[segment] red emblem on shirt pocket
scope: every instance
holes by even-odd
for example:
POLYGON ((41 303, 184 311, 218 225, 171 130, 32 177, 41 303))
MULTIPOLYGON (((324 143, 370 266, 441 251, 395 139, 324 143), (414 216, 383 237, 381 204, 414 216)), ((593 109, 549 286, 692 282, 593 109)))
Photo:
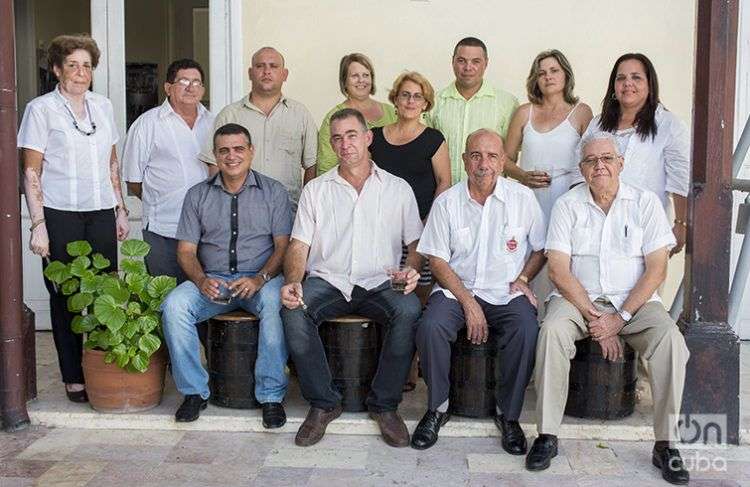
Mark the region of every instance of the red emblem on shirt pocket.
POLYGON ((518 242, 515 239, 515 237, 511 237, 511 239, 507 241, 506 242, 506 250, 511 253, 516 251, 518 246, 518 242))

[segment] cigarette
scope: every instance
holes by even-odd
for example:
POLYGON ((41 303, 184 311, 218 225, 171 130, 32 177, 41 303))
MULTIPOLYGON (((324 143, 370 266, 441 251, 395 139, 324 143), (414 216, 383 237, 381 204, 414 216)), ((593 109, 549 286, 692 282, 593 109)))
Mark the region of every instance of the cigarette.
POLYGON ((303 310, 306 311, 308 307, 307 306, 298 292, 297 293, 296 290, 294 294, 298 297, 299 301, 300 304, 303 310))

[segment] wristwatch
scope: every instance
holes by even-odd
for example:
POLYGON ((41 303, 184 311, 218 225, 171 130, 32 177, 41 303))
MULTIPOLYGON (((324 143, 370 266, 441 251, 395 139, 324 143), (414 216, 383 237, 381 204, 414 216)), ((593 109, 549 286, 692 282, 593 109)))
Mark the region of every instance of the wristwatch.
POLYGON ((624 309, 621 309, 618 314, 626 323, 630 321, 631 320, 633 316, 629 312, 624 309))
POLYGON ((260 276, 263 280, 264 283, 266 283, 270 281, 271 280, 271 276, 267 273, 261 273, 260 276))

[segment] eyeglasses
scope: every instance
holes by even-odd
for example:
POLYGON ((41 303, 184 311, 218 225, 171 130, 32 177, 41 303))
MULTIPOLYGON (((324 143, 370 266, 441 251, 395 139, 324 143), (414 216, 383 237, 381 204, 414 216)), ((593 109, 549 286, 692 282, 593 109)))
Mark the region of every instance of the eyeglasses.
POLYGON ((580 162, 585 166, 592 166, 596 165, 600 161, 608 166, 612 164, 622 156, 606 155, 602 156, 594 156, 588 157, 580 162))
POLYGON ((420 93, 413 93, 413 94, 406 91, 402 91, 398 96, 401 101, 407 102, 411 99, 412 99, 416 102, 420 102, 424 101, 424 96, 420 93))
POLYGON ((88 63, 80 64, 77 62, 68 62, 63 66, 66 68, 73 71, 78 71, 82 69, 85 72, 91 72, 93 69, 92 65, 88 63))
POLYGON ((195 88, 202 87, 203 85, 202 81, 197 79, 190 80, 190 79, 185 78, 181 78, 176 80, 173 84, 178 84, 186 88, 189 86, 191 86, 195 88))

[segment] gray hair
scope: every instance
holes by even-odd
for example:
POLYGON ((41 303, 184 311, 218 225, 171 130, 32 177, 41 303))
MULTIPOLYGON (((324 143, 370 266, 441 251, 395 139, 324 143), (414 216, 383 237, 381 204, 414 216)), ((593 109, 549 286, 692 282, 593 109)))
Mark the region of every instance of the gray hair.
POLYGON ((609 141, 612 145, 617 157, 622 155, 620 150, 618 141, 612 133, 603 131, 593 131, 595 132, 588 133, 583 136, 580 141, 577 148, 577 160, 582 162, 585 147, 594 141, 605 140, 609 141))

